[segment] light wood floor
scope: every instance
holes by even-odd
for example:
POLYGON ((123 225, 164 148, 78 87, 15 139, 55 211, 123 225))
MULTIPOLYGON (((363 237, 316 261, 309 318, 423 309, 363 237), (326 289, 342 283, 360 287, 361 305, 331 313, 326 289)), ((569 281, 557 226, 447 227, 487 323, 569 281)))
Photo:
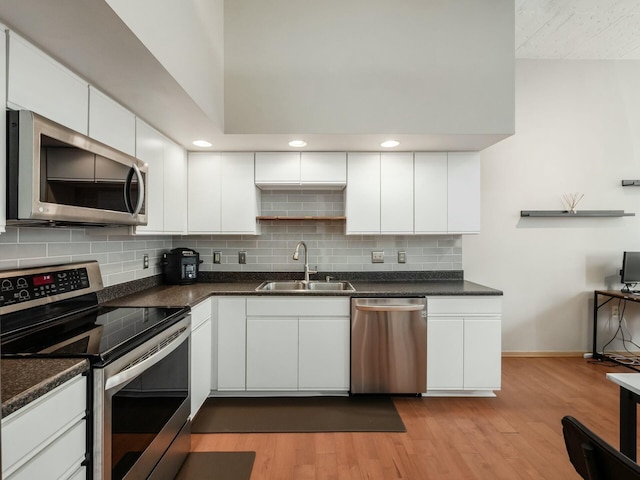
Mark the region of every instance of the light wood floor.
POLYGON ((576 417, 614 446, 618 447, 619 387, 605 379, 605 372, 631 372, 626 368, 593 364, 580 358, 503 358, 502 389, 495 398, 477 399, 433 398, 409 398, 395 397, 394 401, 407 429, 407 433, 235 434, 192 435, 192 451, 256 451, 256 457, 251 480, 356 479, 360 480, 423 479, 580 479, 567 459, 559 420, 566 414, 576 417))

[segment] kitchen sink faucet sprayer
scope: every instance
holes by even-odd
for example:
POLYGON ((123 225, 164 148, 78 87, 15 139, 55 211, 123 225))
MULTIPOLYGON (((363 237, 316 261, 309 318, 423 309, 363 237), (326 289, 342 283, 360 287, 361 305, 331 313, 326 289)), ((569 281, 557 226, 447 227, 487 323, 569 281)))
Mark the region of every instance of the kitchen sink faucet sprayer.
POLYGON ((295 250, 292 256, 293 260, 299 260, 299 250, 300 246, 304 246, 304 273, 305 275, 304 280, 305 284, 309 282, 309 275, 317 273, 317 271, 311 270, 309 269, 308 258, 308 252, 307 247, 304 241, 301 241, 296 244, 295 250))

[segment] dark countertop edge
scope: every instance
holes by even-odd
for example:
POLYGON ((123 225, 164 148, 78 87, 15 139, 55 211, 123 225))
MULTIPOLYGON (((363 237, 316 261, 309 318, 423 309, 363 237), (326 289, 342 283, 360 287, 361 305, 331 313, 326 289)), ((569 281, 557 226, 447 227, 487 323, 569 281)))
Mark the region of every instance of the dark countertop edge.
POLYGON ((4 418, 22 408, 73 378, 84 373, 89 370, 89 362, 84 359, 54 359, 32 358, 4 358, 0 359, 2 367, 2 417, 4 418), (14 387, 13 390, 20 390, 15 393, 10 393, 10 398, 5 398, 10 385, 15 382, 14 375, 20 378, 19 383, 24 386, 14 387), (35 366, 35 370, 26 371, 24 370, 35 366), (33 381, 29 380, 34 377, 33 381))
POLYGON ((396 297, 439 296, 503 296, 502 291, 464 280, 431 280, 427 281, 405 281, 351 282, 356 291, 315 291, 311 292, 261 291, 254 291, 260 282, 241 282, 219 283, 198 282, 190 285, 163 285, 109 301, 106 305, 111 306, 182 307, 187 306, 191 307, 211 296, 280 296, 303 297, 333 296, 361 298, 370 296, 391 298, 396 297))

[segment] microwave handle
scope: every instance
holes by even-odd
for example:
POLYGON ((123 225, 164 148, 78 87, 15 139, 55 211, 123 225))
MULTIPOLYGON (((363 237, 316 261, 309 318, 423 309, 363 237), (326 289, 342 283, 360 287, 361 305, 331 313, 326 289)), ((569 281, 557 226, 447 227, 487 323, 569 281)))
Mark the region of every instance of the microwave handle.
POLYGON ((143 177, 137 165, 133 164, 129 173, 125 184, 124 195, 125 203, 128 211, 133 215, 137 215, 142 208, 144 201, 144 182, 143 177), (130 194, 130 190, 133 179, 134 172, 138 180, 139 186, 139 192, 138 199, 135 210, 131 202, 130 194))

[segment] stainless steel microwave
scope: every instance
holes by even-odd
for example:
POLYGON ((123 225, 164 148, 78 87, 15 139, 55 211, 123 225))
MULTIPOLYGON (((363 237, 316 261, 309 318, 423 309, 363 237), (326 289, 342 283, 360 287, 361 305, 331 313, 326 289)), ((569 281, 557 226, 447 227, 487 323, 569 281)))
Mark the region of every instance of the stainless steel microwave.
POLYGON ((145 225, 147 221, 145 200, 147 167, 142 161, 27 110, 8 110, 7 118, 7 224, 12 225, 57 225, 62 226, 70 224, 97 225, 145 225))

